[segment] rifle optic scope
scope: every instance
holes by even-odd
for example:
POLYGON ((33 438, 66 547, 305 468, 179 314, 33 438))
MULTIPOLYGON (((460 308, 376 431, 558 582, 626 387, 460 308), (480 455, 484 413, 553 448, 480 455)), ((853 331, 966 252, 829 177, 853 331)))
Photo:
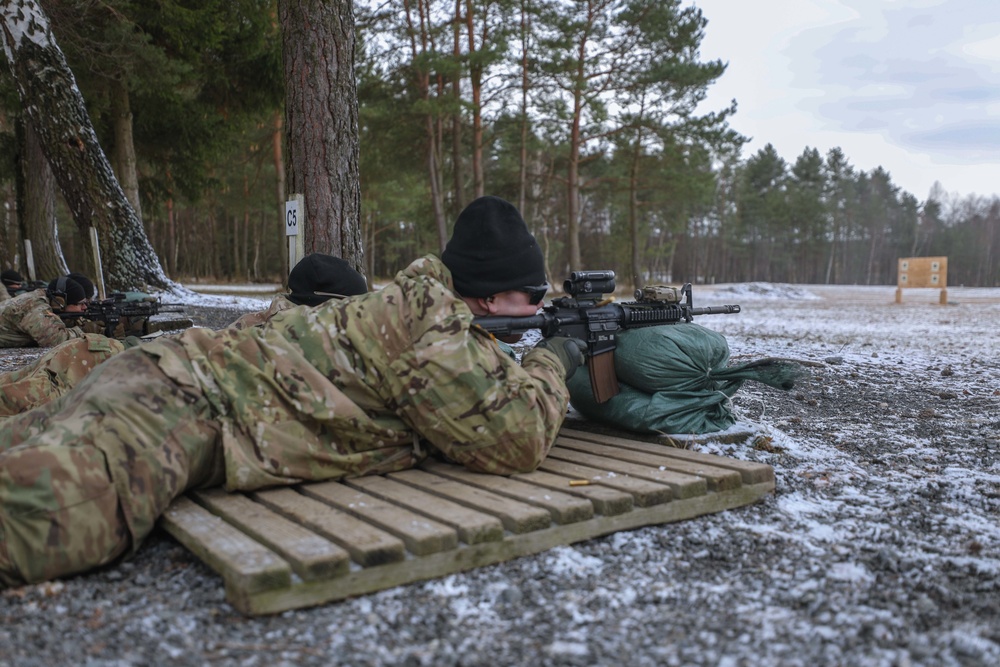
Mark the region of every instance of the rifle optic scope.
POLYGON ((563 287, 565 292, 575 296, 613 293, 616 288, 615 279, 615 272, 611 270, 580 271, 571 272, 570 278, 564 281, 563 287))

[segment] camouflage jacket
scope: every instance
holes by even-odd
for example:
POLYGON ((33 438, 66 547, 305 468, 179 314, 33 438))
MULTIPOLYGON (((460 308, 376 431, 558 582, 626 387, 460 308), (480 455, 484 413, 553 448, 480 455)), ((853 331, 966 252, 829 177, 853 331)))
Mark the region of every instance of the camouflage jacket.
POLYGON ((278 294, 272 300, 269 306, 266 310, 247 313, 242 316, 227 327, 239 330, 262 325, 268 321, 278 313, 296 306, 293 302, 288 299, 286 294, 278 294))
POLYGON ((248 490, 273 485, 383 473, 413 467, 434 450, 473 470, 507 475, 534 469, 546 457, 566 414, 568 399, 562 364, 552 352, 536 348, 524 355, 521 366, 501 351, 492 338, 470 328, 473 314, 453 290, 450 274, 438 258, 429 255, 414 262, 382 290, 346 300, 333 300, 316 307, 300 306, 282 312, 261 327, 238 330, 189 329, 172 340, 154 341, 138 349, 155 357, 167 376, 212 400, 221 427, 226 469, 226 487, 230 490, 248 490))
POLYGON ((50 347, 70 339, 83 337, 83 331, 77 327, 68 327, 52 309, 44 290, 35 290, 17 296, 0 304, 0 347, 5 348, 38 346, 43 347, 50 347))
MULTIPOLYGON (((72 389, 100 363, 124 350, 127 346, 123 342, 97 334, 86 333, 83 338, 74 338, 53 347, 30 365, 11 372, 0 374, 0 420, 45 404, 72 389)), ((232 325, 258 326, 274 315, 295 305, 280 295, 275 297, 269 310, 246 314, 232 325)))
POLYGON ((51 348, 34 362, 26 367, 0 375, 0 423, 6 418, 45 404, 64 394, 75 386, 99 364, 124 350, 125 343, 101 335, 87 333, 83 338, 70 340, 51 348))

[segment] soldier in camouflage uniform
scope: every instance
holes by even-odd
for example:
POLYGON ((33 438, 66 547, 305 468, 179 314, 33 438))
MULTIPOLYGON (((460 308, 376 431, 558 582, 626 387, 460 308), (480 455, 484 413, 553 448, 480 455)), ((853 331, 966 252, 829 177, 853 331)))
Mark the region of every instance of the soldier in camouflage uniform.
POLYGON ((136 550, 170 502, 187 489, 220 484, 233 491, 404 470, 436 453, 476 471, 507 474, 532 470, 545 458, 569 406, 565 378, 584 362, 577 342, 549 338, 524 355, 521 366, 501 352, 489 335, 471 324, 474 315, 533 315, 545 291, 542 254, 515 207, 495 197, 473 201, 457 220, 454 236, 440 259, 432 255, 417 260, 380 291, 314 307, 302 306, 283 311, 262 327, 218 330, 196 329, 130 349, 103 363, 73 390, 48 405, 8 420, 0 434, 0 584, 10 586, 86 571, 136 550))
MULTIPOLYGON (((96 334, 86 334, 84 338, 70 340, 54 347, 30 365, 18 370, 0 375, 0 422, 6 418, 45 404, 72 389, 101 362, 139 342, 135 337, 126 337, 121 341, 96 334)), ((288 280, 290 293, 276 296, 267 310, 246 314, 229 326, 237 329, 262 325, 279 312, 300 305, 316 306, 330 298, 360 294, 368 291, 364 276, 352 268, 345 260, 327 255, 315 253, 307 256, 293 267, 288 280)))
POLYGON ((20 369, 0 375, 0 427, 5 419, 45 404, 72 389, 99 364, 126 349, 127 343, 100 334, 86 333, 84 337, 67 341, 52 348, 31 364, 20 369))
POLYGON ((57 313, 82 313, 86 308, 84 290, 76 281, 64 276, 51 282, 46 290, 35 290, 21 294, 0 304, 0 347, 6 348, 19 347, 50 347, 71 339, 80 338, 88 331, 96 331, 101 327, 93 328, 95 324, 82 320, 76 323, 64 321, 57 313))
POLYGON ((368 292, 366 279, 343 259, 323 254, 313 253, 306 256, 295 265, 289 275, 288 282, 289 293, 275 296, 267 310, 245 314, 228 326, 238 329, 261 325, 283 310, 300 305, 317 306, 331 298, 340 298, 362 294, 368 292))
POLYGON ((2 282, 2 289, 0 289, 0 302, 8 300, 25 290, 22 282, 24 282, 23 276, 14 269, 7 269, 0 272, 0 282, 2 282))

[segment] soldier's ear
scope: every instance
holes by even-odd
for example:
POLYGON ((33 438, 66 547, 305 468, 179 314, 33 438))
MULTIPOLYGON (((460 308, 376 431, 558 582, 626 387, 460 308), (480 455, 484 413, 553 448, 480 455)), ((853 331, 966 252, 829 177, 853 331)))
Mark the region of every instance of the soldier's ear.
POLYGON ((65 310, 66 304, 66 300, 65 296, 57 295, 50 295, 49 299, 52 309, 56 312, 61 312, 65 310))

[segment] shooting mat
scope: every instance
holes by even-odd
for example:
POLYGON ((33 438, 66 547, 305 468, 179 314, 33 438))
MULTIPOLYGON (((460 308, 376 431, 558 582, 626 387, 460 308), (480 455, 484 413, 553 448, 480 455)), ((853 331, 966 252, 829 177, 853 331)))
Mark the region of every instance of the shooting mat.
POLYGON ((774 490, 774 472, 770 466, 600 433, 564 428, 547 460, 534 472, 508 477, 471 473, 456 465, 430 461, 418 469, 339 482, 313 483, 246 494, 230 494, 217 489, 190 493, 174 501, 161 520, 166 530, 221 576, 229 604, 246 615, 269 614, 338 600, 496 563, 623 530, 683 520, 753 503, 774 490))

